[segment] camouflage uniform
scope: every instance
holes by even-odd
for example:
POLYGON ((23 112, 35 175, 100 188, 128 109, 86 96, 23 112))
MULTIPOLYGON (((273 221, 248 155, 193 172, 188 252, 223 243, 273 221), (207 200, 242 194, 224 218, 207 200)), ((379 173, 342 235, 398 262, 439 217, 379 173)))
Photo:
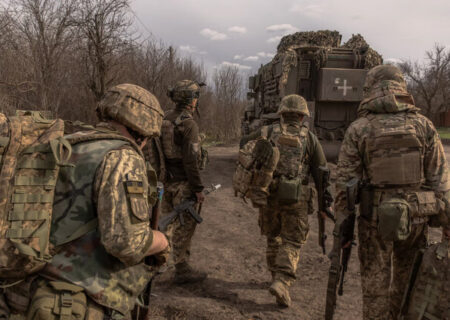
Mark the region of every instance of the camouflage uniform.
MULTIPOLYGON (((84 130, 64 136, 72 144, 71 166, 62 167, 59 174, 55 194, 50 240, 57 252, 36 279, 29 279, 9 292, 13 294, 31 282, 31 303, 28 309, 27 319, 105 319, 129 319, 137 297, 145 288, 155 269, 143 261, 153 241, 153 234, 149 223, 151 202, 148 195, 149 184, 143 155, 136 143, 123 135, 108 123, 101 123, 96 127, 84 126, 84 130), (72 241, 67 241, 70 236, 84 229, 91 230, 72 241), (92 230, 89 226, 98 226, 92 230)), ((162 120, 162 111, 157 100, 152 94, 137 86, 125 84, 112 87, 97 108, 102 119, 112 119, 126 126, 137 138, 158 135, 162 120)))
MULTIPOLYGON (((176 205, 189 198, 195 197, 195 193, 202 192, 204 187, 201 180, 199 167, 200 147, 199 128, 193 117, 194 107, 191 106, 193 99, 198 98, 200 87, 196 82, 188 80, 178 81, 174 88, 169 91, 169 95, 176 104, 176 108, 167 112, 164 118, 162 129, 161 143, 165 161, 166 181, 162 207, 164 215, 170 213, 176 205)), ((197 223, 190 215, 184 215, 184 225, 177 219, 167 227, 167 234, 171 242, 174 262, 178 275, 191 270, 188 264, 190 254, 191 240, 194 234, 197 223)))
MULTIPOLYGON (((360 208, 361 212, 358 220, 359 252, 363 298, 363 319, 394 319, 398 313, 410 266, 417 251, 426 245, 428 217, 416 216, 411 212, 411 232, 405 240, 389 241, 383 240, 378 227, 378 215, 376 209, 384 200, 394 195, 401 197, 426 190, 433 190, 438 198, 447 199, 450 187, 447 164, 442 144, 431 121, 419 114, 411 96, 406 92, 406 84, 400 71, 392 66, 380 66, 372 69, 367 76, 365 88, 365 97, 358 110, 359 118, 351 124, 347 130, 340 152, 337 170, 336 195, 337 229, 346 216, 346 193, 345 184, 353 177, 363 180, 364 190, 371 190, 371 197, 361 199, 360 208), (393 149, 373 148, 373 137, 379 128, 403 129, 398 123, 403 123, 404 127, 414 133, 420 143, 419 159, 423 159, 417 171, 414 166, 405 171, 414 161, 405 160, 412 151, 405 141, 401 140, 404 145, 393 149), (382 174, 388 181, 390 176, 396 176, 402 171, 406 172, 402 179, 406 181, 418 171, 419 183, 399 183, 386 182, 384 186, 376 181, 382 174), (381 166, 376 173, 370 163, 375 158, 393 161, 390 166, 381 166), (368 207, 368 215, 362 213, 362 207, 368 207)), ((415 203, 409 201, 408 205, 411 211, 415 203)))
MULTIPOLYGON (((268 268, 271 273, 273 281, 280 281, 288 288, 296 278, 296 272, 302 246, 306 241, 309 230, 308 215, 315 212, 314 203, 317 191, 309 185, 309 179, 311 174, 317 187, 319 178, 318 171, 319 167, 326 167, 327 163, 324 153, 317 137, 298 121, 286 122, 282 119, 281 124, 275 124, 255 132, 242 138, 241 146, 249 141, 265 135, 263 131, 267 130, 267 136, 269 140, 276 140, 282 131, 290 134, 303 136, 305 150, 299 152, 301 158, 301 170, 299 175, 302 184, 300 198, 297 203, 286 205, 281 205, 278 200, 277 193, 278 187, 281 177, 277 172, 284 157, 283 150, 280 150, 280 160, 274 174, 274 178, 269 188, 270 193, 267 201, 267 205, 260 208, 259 222, 261 233, 267 237, 267 245, 266 256, 268 268)), ((327 187, 323 194, 331 204, 332 197, 327 187)), ((305 101, 301 98, 306 110, 301 113, 309 116, 305 101)), ((283 117, 283 101, 280 110, 283 117)), ((297 95, 291 95, 286 97, 292 97, 297 95)))

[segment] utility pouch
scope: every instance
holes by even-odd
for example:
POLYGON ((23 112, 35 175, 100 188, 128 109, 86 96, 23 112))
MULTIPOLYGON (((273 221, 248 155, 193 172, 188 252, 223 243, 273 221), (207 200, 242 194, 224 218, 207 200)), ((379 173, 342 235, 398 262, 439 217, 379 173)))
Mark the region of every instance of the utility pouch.
POLYGON ((436 197, 434 191, 419 191, 417 192, 412 192, 407 194, 408 203, 409 203, 411 211, 411 217, 423 217, 433 215, 438 215, 440 207, 436 197))
POLYGON ((378 233, 384 241, 391 241, 404 240, 408 238, 411 232, 411 222, 410 211, 408 203, 406 200, 399 197, 390 197, 392 198, 383 199, 377 208, 378 222, 378 233))
POLYGON ((31 305, 26 318, 28 320, 81 320, 85 319, 86 309, 87 311, 87 299, 85 293, 83 292, 83 288, 64 282, 51 281, 46 285, 38 288, 32 299, 31 305))
POLYGON ((300 178, 289 179, 283 176, 279 179, 277 194, 277 200, 280 205, 291 205, 296 203, 300 201, 301 193, 302 182, 300 178))

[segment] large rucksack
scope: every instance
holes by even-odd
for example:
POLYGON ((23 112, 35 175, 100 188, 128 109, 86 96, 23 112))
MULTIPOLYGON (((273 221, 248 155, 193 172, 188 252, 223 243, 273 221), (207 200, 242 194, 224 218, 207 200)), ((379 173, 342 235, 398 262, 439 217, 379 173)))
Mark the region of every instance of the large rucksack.
POLYGON ((410 320, 420 320, 425 319, 429 320, 446 319, 450 319, 450 288, 449 241, 447 240, 431 246, 424 250, 422 250, 417 254, 414 262, 412 265, 409 282, 405 292, 399 319, 410 320))
POLYGON ((52 249, 49 239, 55 189, 60 166, 70 157, 71 150, 70 145, 63 137, 64 131, 64 123, 61 119, 53 120, 47 120, 38 112, 22 112, 20 116, 7 117, 0 114, 0 207, 0 279, 20 279, 43 268, 46 262, 52 258, 52 249))

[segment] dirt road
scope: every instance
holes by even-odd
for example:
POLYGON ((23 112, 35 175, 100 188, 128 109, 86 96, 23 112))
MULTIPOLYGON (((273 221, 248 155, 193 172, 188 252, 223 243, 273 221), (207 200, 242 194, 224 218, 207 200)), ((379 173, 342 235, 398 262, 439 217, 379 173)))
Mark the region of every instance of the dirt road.
MULTIPOLYGON (((213 147, 209 149, 210 163, 204 175, 205 183, 221 183, 223 188, 214 194, 209 195, 203 209, 204 222, 199 226, 193 241, 191 261, 194 267, 207 272, 209 276, 202 284, 179 286, 173 285, 170 281, 173 271, 166 272, 156 281, 153 292, 158 296, 153 298, 153 315, 160 319, 288 319, 323 319, 323 314, 329 264, 328 258, 322 254, 317 242, 317 217, 310 216, 311 229, 307 244, 303 247, 297 274, 298 279, 291 289, 292 307, 288 309, 281 309, 276 306, 274 299, 268 292, 270 276, 266 269, 265 256, 265 237, 261 236, 257 223, 257 211, 234 196, 231 184, 232 175, 234 171, 238 147, 213 147)), ((361 293, 357 260, 355 251, 347 277, 344 294, 339 300, 335 319, 361 319, 361 293)), ((330 236, 332 225, 328 224, 327 232, 330 236)), ((326 245, 331 248, 331 235, 326 245)))

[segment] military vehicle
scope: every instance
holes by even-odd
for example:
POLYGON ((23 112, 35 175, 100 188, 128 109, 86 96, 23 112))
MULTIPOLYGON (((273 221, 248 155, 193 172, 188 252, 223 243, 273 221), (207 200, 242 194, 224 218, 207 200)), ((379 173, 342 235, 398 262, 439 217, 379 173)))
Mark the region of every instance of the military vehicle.
POLYGON ((341 35, 336 31, 323 30, 325 31, 299 32, 283 37, 278 46, 276 55, 272 61, 260 67, 257 74, 249 78, 249 91, 247 95, 250 103, 245 110, 241 133, 246 134, 264 125, 279 121, 279 116, 276 112, 282 97, 289 94, 299 94, 307 100, 311 118, 304 120, 320 139, 328 160, 332 161, 336 159, 347 127, 356 118, 358 106, 363 97, 363 86, 367 70, 382 63, 382 57, 368 45, 362 36, 358 34, 351 37, 345 44, 341 46, 341 35))

